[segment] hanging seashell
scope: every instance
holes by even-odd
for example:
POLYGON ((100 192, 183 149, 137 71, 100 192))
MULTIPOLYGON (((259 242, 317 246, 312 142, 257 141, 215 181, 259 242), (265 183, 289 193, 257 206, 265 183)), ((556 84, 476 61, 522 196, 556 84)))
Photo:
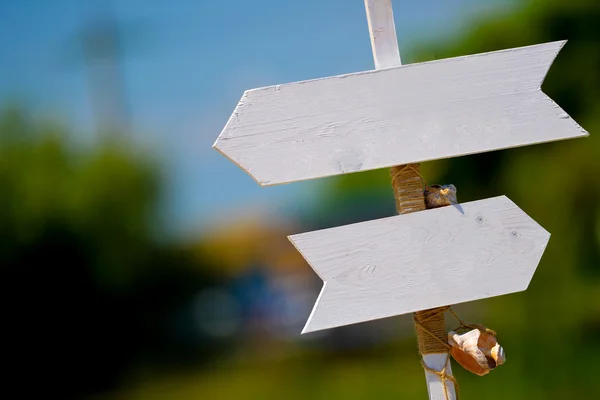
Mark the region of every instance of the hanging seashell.
POLYGON ((477 328, 461 334, 451 330, 448 334, 449 344, 452 346, 450 352, 453 357, 462 367, 471 372, 480 376, 486 375, 487 373, 505 362, 505 356, 503 348, 497 342, 496 337, 484 329, 477 328))

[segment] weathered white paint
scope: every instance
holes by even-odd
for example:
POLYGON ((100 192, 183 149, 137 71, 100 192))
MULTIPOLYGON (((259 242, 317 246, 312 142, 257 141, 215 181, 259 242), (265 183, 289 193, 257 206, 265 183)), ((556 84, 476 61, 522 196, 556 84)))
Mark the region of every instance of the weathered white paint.
POLYGON ((414 312, 441 306, 466 302, 526 290, 551 235, 505 196, 461 204, 463 213, 455 207, 445 207, 290 236, 290 240, 325 283, 303 331, 304 333, 414 312))
MULTIPOLYGON (((391 0, 365 0, 365 4, 375 66, 377 70, 385 68, 396 67, 401 65, 401 60, 393 16, 391 0)), ((443 383, 438 375, 425 370, 425 376, 430 400, 456 400, 456 394, 453 382, 446 380, 447 387, 445 390, 443 383)), ((423 356, 423 362, 430 368, 439 371, 441 371, 447 363, 446 373, 452 377, 452 372, 449 359, 447 354, 429 354, 423 356)))
POLYGON ((216 142, 213 146, 240 166, 264 186, 465 155, 584 136, 589 135, 553 101, 541 91, 540 87, 549 67, 565 42, 562 41, 489 53, 268 87, 247 91, 216 142))
POLYGON ((396 67, 401 65, 401 60, 396 33, 391 0, 365 0, 365 4, 368 24, 375 66, 376 70, 392 67, 396 67))

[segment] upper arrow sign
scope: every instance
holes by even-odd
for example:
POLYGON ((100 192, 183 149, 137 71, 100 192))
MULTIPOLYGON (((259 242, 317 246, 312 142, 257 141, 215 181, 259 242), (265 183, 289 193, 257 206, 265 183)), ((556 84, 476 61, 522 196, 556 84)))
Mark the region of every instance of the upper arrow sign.
POLYGON ((589 135, 553 101, 541 91, 541 85, 551 64, 566 41, 551 43, 386 69, 273 86, 246 91, 214 146, 264 186, 483 152, 589 135))
POLYGON ((505 196, 494 198, 461 204, 464 214, 453 207, 445 207, 361 223, 290 236, 292 242, 325 283, 303 333, 356 323, 521 291, 527 288, 551 235, 546 231, 505 196))

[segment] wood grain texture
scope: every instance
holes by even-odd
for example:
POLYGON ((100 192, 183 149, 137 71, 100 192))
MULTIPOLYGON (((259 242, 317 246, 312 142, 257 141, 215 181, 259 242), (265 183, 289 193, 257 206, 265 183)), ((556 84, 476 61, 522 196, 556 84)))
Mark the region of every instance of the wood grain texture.
POLYGON ((526 290, 551 235, 505 196, 461 204, 462 212, 455 207, 446 207, 290 236, 290 240, 325 283, 304 329, 303 333, 409 313, 441 306, 466 302, 526 290))
POLYGON ((265 186, 464 155, 589 135, 553 101, 541 91, 540 86, 552 62, 566 42, 562 41, 489 53, 268 87, 246 91, 214 146, 218 150, 248 172, 260 185, 265 186))
POLYGON ((391 0, 365 0, 365 5, 374 61, 376 70, 399 66, 401 65, 401 61, 394 21, 391 0))

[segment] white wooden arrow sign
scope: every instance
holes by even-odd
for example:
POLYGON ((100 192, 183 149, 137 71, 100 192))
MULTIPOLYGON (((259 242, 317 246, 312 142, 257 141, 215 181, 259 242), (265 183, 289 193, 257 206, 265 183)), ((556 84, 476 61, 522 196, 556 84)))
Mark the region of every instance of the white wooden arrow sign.
POLYGON ((290 236, 291 241, 325 283, 305 327, 303 333, 351 324, 521 291, 527 289, 551 235, 506 197, 493 198, 461 204, 464 214, 454 207, 446 207, 290 236))
POLYGON ((586 136, 587 132, 541 90, 541 85, 550 66, 565 42, 561 41, 470 56, 260 88, 246 91, 230 119, 213 146, 250 174, 260 185, 265 186, 393 166, 586 136))

